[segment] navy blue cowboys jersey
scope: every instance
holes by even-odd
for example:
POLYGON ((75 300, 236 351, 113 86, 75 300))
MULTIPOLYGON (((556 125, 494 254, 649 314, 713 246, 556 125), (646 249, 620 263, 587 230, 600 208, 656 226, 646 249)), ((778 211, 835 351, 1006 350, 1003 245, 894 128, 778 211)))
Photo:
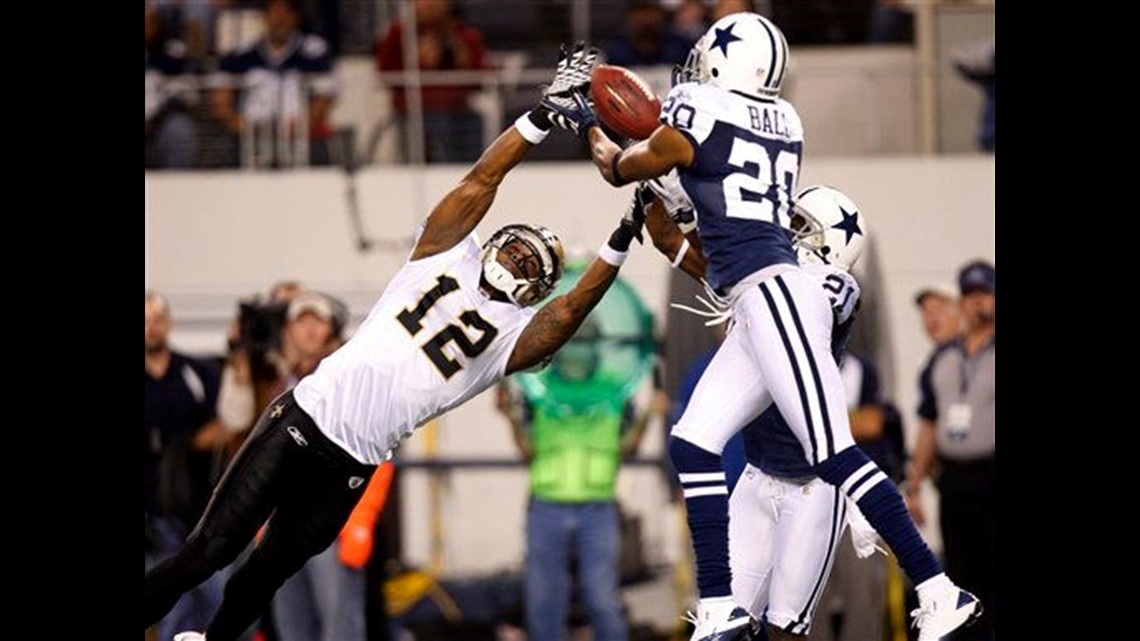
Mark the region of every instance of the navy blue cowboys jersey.
POLYGON ((329 96, 336 94, 337 84, 333 72, 333 62, 326 41, 319 36, 295 33, 283 49, 277 52, 271 51, 267 41, 262 39, 252 45, 227 54, 220 60, 218 72, 213 79, 215 86, 238 88, 237 78, 261 73, 286 74, 292 72, 305 77, 309 88, 314 94, 329 96))
POLYGON ((176 40, 166 40, 145 47, 145 58, 144 114, 147 121, 160 116, 164 108, 183 107, 193 102, 192 86, 186 82, 180 82, 190 70, 186 59, 187 49, 185 44, 176 40))
POLYGON ((707 279, 712 287, 722 293, 751 273, 773 264, 797 264, 796 257, 785 229, 799 171, 803 140, 802 127, 797 113, 790 103, 780 99, 764 99, 696 83, 686 83, 675 86, 663 104, 660 120, 686 136, 694 146, 694 161, 691 167, 679 171, 683 188, 695 207, 702 248, 708 260, 707 279))

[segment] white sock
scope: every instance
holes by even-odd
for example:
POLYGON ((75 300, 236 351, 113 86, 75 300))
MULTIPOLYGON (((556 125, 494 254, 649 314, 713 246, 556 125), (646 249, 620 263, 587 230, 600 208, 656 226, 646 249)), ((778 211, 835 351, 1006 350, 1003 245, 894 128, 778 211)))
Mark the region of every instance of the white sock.
POLYGON ((945 573, 941 573, 928 579, 917 586, 916 587, 916 592, 920 595, 931 589, 936 589, 953 586, 953 584, 946 575, 945 573))
POLYGON ((706 613, 713 612, 730 611, 738 607, 732 596, 723 596, 721 597, 715 597, 703 598, 699 600, 700 609, 706 613))

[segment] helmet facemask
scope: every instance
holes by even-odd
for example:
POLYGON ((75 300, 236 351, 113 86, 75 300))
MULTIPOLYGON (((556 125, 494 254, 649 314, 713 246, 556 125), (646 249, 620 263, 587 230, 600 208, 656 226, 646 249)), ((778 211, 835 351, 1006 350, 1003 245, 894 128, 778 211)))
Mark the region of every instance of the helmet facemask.
POLYGON ((793 209, 789 224, 792 245, 802 259, 806 257, 814 257, 813 262, 829 263, 827 256, 830 252, 830 248, 825 244, 825 230, 822 224, 811 214, 797 205, 793 209))
POLYGON ((540 226, 518 224, 506 226, 498 231, 484 244, 482 252, 483 275, 489 286, 500 292, 513 303, 524 307, 539 303, 552 293, 562 275, 563 253, 560 241, 548 230, 540 226))
POLYGON ((674 65, 672 71, 671 82, 672 86, 676 86, 680 84, 692 82, 702 82, 706 79, 701 77, 701 65, 702 53, 707 36, 704 36, 696 42, 689 52, 683 65, 674 65))

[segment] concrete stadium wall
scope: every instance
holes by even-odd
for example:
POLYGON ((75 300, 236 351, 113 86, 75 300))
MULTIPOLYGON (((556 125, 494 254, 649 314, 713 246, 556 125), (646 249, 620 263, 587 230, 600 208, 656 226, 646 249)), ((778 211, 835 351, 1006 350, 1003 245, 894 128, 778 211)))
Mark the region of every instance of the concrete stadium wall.
MULTIPOLYGON (((239 297, 266 290, 273 281, 291 277, 346 299, 358 319, 402 263, 406 248, 362 254, 354 247, 345 196, 348 183, 336 170, 315 170, 303 173, 166 173, 145 175, 145 285, 171 297, 176 325, 173 343, 189 351, 219 354, 224 347, 224 332, 239 297)), ((807 163, 800 184, 825 183, 842 187, 869 217, 877 246, 881 283, 875 294, 882 303, 883 335, 890 337, 887 391, 892 392, 909 420, 914 406, 915 375, 928 349, 911 301, 914 290, 933 281, 952 281, 958 264, 976 257, 995 258, 995 167, 993 157, 814 160, 807 163)), ((532 221, 555 228, 571 247, 590 253, 608 236, 631 191, 607 188, 587 164, 544 164, 519 167, 502 186, 496 204, 479 229, 485 233, 514 220, 532 221)), ((480 473, 456 472, 442 488, 441 498, 446 532, 444 556, 449 572, 472 573, 517 566, 522 562, 526 477, 521 469, 480 473)), ((456 168, 390 168, 367 169, 355 181, 367 232, 390 242, 407 238, 432 205, 463 173, 456 168)), ((439 420, 438 452, 447 457, 500 457, 514 455, 507 424, 494 410, 491 395, 485 394, 439 420)), ((656 471, 628 468, 620 482, 621 497, 631 511, 641 516, 650 560, 675 561, 683 548, 680 516, 665 506, 667 492, 656 471)), ((413 473, 404 488, 406 549, 411 562, 427 563, 430 551, 428 510, 427 476, 413 473)), ((667 264, 651 251, 636 251, 622 272, 660 316, 667 309, 667 264)), ((643 455, 659 455, 661 426, 655 426, 643 455)), ((408 454, 421 455, 424 437, 416 436, 403 447, 408 454)))

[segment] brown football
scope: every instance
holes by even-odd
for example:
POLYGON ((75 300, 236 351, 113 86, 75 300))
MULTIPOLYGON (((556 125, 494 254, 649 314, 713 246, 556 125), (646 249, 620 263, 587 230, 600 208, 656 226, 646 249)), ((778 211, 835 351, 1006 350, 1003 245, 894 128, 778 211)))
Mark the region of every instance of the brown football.
POLYGON ((590 94, 598 117, 607 127, 620 136, 636 140, 645 140, 656 130, 661 107, 660 102, 645 82, 634 73, 622 67, 606 65, 600 65, 594 69, 591 79, 590 94))

